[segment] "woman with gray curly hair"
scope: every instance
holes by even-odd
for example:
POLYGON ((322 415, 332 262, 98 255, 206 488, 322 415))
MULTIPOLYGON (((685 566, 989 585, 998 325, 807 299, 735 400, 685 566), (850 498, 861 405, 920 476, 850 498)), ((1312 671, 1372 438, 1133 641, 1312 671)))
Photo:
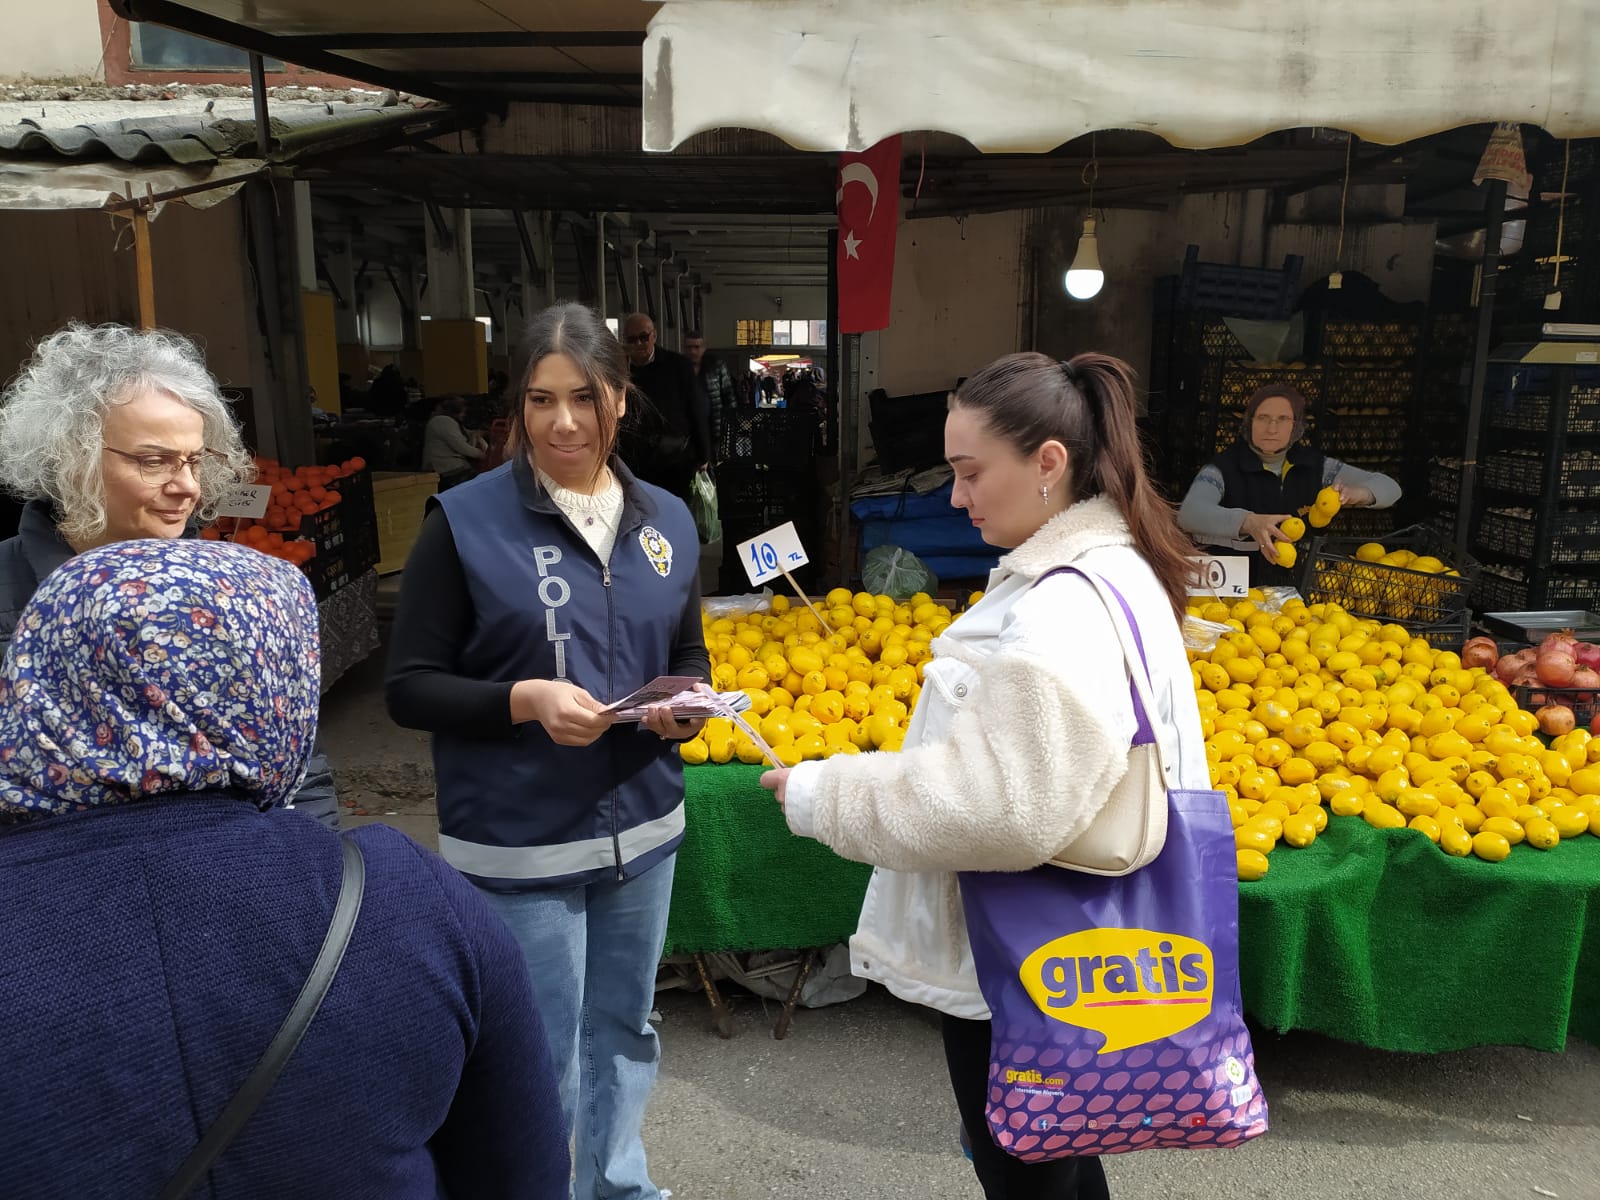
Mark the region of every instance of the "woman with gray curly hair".
MULTIPOLYGON (((180 334, 74 322, 43 339, 0 398, 0 485, 25 501, 16 536, 0 542, 0 655, 8 645, 17 621, 43 579, 74 555, 120 540, 185 537, 193 521, 210 519, 229 492, 252 477, 254 469, 235 422, 198 347, 180 334)), ((295 805, 337 827, 337 804, 331 775, 319 747, 295 805)))

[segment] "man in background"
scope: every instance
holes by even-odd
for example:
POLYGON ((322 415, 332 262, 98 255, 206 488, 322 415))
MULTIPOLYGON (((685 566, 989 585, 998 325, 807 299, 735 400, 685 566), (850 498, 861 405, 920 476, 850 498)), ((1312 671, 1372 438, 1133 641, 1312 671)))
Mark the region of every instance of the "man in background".
POLYGON ((688 501, 693 473, 710 465, 711 445, 709 408, 688 358, 657 346, 654 322, 646 313, 629 314, 622 327, 622 339, 629 358, 633 383, 647 401, 637 419, 629 412, 630 435, 624 445, 624 458, 636 474, 688 501))
POLYGON ((694 369, 697 383, 708 411, 708 423, 713 459, 722 443, 724 427, 736 402, 732 378, 725 364, 717 357, 707 355, 704 334, 697 330, 686 332, 684 343, 686 355, 694 369))

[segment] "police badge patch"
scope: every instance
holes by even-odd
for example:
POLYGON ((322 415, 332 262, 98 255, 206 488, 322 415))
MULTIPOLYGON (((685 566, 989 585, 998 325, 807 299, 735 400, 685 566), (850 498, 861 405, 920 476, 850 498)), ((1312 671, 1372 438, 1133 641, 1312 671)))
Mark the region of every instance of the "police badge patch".
POLYGON ((665 578, 670 575, 672 564, 673 550, 669 541, 653 526, 645 525, 639 535, 640 544, 649 561, 660 577, 665 578))

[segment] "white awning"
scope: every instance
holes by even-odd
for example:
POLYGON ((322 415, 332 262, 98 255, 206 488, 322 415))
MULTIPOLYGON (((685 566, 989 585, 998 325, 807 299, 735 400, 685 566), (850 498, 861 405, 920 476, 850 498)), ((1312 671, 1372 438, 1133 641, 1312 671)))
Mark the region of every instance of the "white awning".
POLYGON ((644 149, 667 152, 698 132, 730 126, 771 132, 802 150, 861 150, 896 132, 931 130, 961 135, 985 152, 1045 152, 1092 130, 1148 130, 1183 148, 1235 146, 1276 130, 1331 126, 1386 145, 1481 121, 1537 124, 1558 137, 1600 136, 1600 0, 1332 0, 841 0, 821 5, 790 0, 668 0, 651 20, 644 52, 644 149))

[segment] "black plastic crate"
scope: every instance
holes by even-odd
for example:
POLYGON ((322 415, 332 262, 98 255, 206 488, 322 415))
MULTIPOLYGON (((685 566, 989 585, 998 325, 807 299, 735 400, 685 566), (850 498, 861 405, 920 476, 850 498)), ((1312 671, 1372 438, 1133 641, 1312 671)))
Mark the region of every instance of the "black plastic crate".
POLYGON ((948 409, 948 391, 891 396, 882 389, 875 389, 869 396, 871 435, 878 461, 885 470, 892 471, 936 465, 944 460, 944 424, 948 409))
POLYGON ((1289 316, 1296 298, 1303 259, 1297 255, 1286 256, 1283 269, 1277 270, 1199 262, 1199 246, 1190 244, 1186 249, 1185 260, 1177 279, 1177 307, 1184 310, 1205 310, 1250 319, 1282 319, 1289 316))
POLYGON ((1474 594, 1473 607, 1479 611, 1523 611, 1556 608, 1589 609, 1600 597, 1600 580, 1590 577, 1546 571, 1531 573, 1513 563, 1485 563, 1474 594))
MULTIPOLYGON (((1512 560, 1531 561, 1536 557, 1536 517, 1490 507, 1480 515, 1475 541, 1482 551, 1512 560)), ((1600 561, 1600 512, 1565 512, 1554 515, 1549 542, 1543 561, 1559 564, 1576 564, 1600 561)))
POLYGON ((1455 622, 1465 608, 1480 567, 1472 558, 1457 564, 1454 544, 1427 525, 1416 525, 1392 533, 1381 541, 1387 552, 1406 550, 1418 556, 1430 556, 1459 572, 1455 575, 1433 573, 1359 559, 1355 552, 1363 545, 1376 539, 1369 537, 1318 537, 1313 541, 1300 569, 1299 589, 1309 602, 1332 601, 1356 615, 1421 627, 1455 622))
POLYGON ((1600 692, 1590 689, 1566 688, 1553 688, 1540 685, 1523 685, 1512 688, 1512 694, 1519 708, 1532 713, 1548 704, 1563 704, 1573 711, 1576 727, 1588 728, 1596 715, 1600 713, 1600 692))
MULTIPOLYGON (((801 409, 736 409, 726 414, 718 450, 719 461, 724 463, 741 461, 773 466, 799 468, 807 465, 815 458, 815 444, 819 429, 817 413, 801 409)), ((879 444, 880 460, 884 448, 879 444)))
POLYGON ((1459 459, 1434 459, 1429 461, 1427 468, 1427 494, 1429 498, 1442 504, 1454 505, 1459 503, 1460 485, 1462 465, 1459 459))
POLYGON ((1411 361, 1418 354, 1422 341, 1422 327, 1419 322, 1396 320, 1372 321, 1327 320, 1322 326, 1320 336, 1320 354, 1326 359, 1344 361, 1411 361))
MULTIPOLYGON (((1545 457, 1543 453, 1530 450, 1507 450, 1484 455, 1482 481, 1484 486, 1504 492, 1535 499, 1542 497, 1544 491, 1545 457)), ((1558 500, 1587 500, 1600 499, 1600 454, 1588 451, 1580 451, 1564 456, 1559 464, 1558 500)))

